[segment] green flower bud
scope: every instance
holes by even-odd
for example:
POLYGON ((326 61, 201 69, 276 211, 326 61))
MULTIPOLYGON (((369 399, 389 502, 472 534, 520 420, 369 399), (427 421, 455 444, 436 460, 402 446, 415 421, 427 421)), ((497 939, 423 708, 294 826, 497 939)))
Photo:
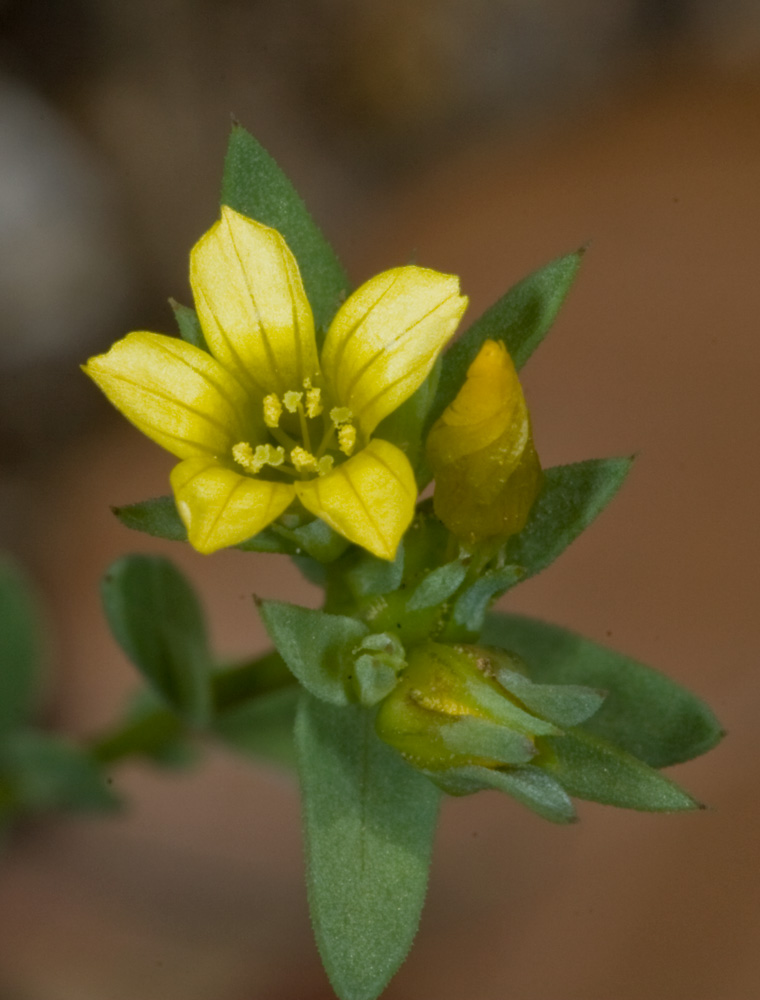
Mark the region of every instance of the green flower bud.
MULTIPOLYGON (((433 772, 473 765, 494 768, 528 763, 537 753, 535 739, 541 736, 558 735, 561 731, 552 723, 528 711, 522 702, 497 680, 498 671, 507 654, 497 654, 478 647, 427 642, 410 650, 407 666, 393 691, 381 704, 376 722, 378 734, 418 768, 433 772)), ((511 673, 513 677, 517 664, 510 658, 511 673)))

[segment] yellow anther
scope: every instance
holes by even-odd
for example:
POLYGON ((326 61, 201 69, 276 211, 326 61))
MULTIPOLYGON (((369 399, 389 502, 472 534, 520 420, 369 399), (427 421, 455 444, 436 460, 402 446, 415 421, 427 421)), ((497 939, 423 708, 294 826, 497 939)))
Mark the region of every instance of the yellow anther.
POLYGON ((348 456, 352 455, 356 442, 356 428, 351 424, 345 424, 339 428, 338 435, 339 449, 348 456))
POLYGON ((319 476, 325 476, 331 471, 334 463, 333 457, 329 455, 326 455, 318 460, 318 472, 319 476))
POLYGON ((283 397, 283 402, 286 409, 291 413, 296 413, 300 402, 304 393, 291 390, 285 393, 283 397))
POLYGON ((310 452, 300 446, 296 446, 290 453, 290 459, 295 469, 299 472, 317 472, 319 467, 317 460, 310 452))
POLYGON ((263 410, 264 420, 267 427, 274 428, 278 426, 282 410, 282 403, 275 393, 266 396, 263 401, 263 410))
POLYGON ((330 412, 330 418, 335 427, 339 427, 342 425, 350 422, 353 416, 352 411, 347 407, 333 407, 330 412))
MULTIPOLYGON (((309 385, 306 392, 306 413, 309 418, 314 418, 320 415, 323 411, 323 405, 321 401, 321 390, 318 388, 311 388, 309 385)), ((311 381, 306 378, 305 383, 311 381)))
POLYGON ((274 447, 270 444, 258 445, 254 451, 248 442, 240 442, 232 448, 233 459, 247 471, 257 475, 266 464, 275 467, 282 465, 285 459, 285 451, 283 447, 274 447))

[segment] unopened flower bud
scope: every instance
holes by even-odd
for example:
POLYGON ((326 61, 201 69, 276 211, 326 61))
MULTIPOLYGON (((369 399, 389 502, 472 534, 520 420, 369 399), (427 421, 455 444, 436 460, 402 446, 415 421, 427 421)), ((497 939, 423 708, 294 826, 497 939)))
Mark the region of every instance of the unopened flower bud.
POLYGON ((467 377, 458 394, 432 428, 427 441, 427 457, 435 478, 434 509, 441 521, 467 545, 488 540, 501 541, 522 530, 541 484, 541 468, 533 445, 529 415, 514 364, 502 343, 487 339, 467 372, 467 377))

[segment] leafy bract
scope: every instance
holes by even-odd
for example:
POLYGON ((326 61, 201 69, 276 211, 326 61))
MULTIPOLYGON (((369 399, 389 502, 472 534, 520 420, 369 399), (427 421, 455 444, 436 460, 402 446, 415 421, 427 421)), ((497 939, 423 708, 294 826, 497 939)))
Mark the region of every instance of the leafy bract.
POLYGON ((504 342, 518 370, 524 364, 550 328, 577 274, 583 251, 578 251, 560 258, 531 274, 512 288, 477 320, 444 355, 435 398, 427 419, 427 427, 431 426, 444 410, 454 399, 465 380, 467 371, 485 341, 489 339, 504 342))
POLYGON ((336 708, 304 694, 295 726, 303 800, 309 903, 317 943, 328 977, 341 1000, 375 1000, 407 954, 417 928, 425 894, 439 798, 438 790, 375 735, 374 713, 361 707, 336 708))
POLYGON ((327 329, 339 305, 349 290, 348 279, 335 253, 315 223, 290 181, 273 159, 251 134, 236 123, 231 132, 225 161, 220 202, 259 222, 278 230, 284 237, 297 261, 317 326, 323 330, 327 329))
POLYGON ((723 735, 721 726, 711 711, 699 698, 664 675, 624 655, 605 648, 564 628, 518 615, 494 613, 488 616, 481 640, 518 654, 526 664, 532 680, 552 684, 578 684, 606 691, 607 695, 599 710, 582 725, 584 729, 606 739, 654 767, 660 768, 696 757, 715 746, 723 735))
POLYGON ((279 601, 260 601, 259 608, 262 620, 272 641, 288 667, 305 688, 317 697, 337 705, 347 705, 349 701, 348 686, 355 645, 370 631, 366 625, 353 618, 332 614, 279 601))
POLYGON ((126 653, 166 704, 196 725, 205 725, 210 717, 211 701, 209 677, 212 669, 201 609, 193 590, 179 571, 166 558, 133 554, 118 560, 105 575, 102 586, 104 609, 113 634, 126 653))

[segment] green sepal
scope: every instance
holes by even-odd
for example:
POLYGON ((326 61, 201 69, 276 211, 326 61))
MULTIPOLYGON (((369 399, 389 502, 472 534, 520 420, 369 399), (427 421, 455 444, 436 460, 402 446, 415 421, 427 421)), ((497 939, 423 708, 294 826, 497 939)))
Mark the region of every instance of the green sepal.
MULTIPOLYGON (((562 727, 573 727, 585 722, 600 709, 606 693, 577 685, 536 684, 521 672, 503 665, 497 665, 495 672, 495 677, 501 686, 520 701, 528 710, 562 727)), ((500 653, 500 657, 509 657, 509 654, 500 653)))
POLYGON ((0 735, 27 721, 31 715, 39 696, 42 652, 40 618, 29 583, 19 567, 7 557, 0 556, 0 735))
POLYGON ((356 598, 389 593, 398 589, 403 579, 405 560, 404 542, 402 538, 393 561, 381 559, 363 550, 357 550, 350 565, 342 571, 346 583, 356 598))
POLYGON ((537 767, 528 765, 504 769, 495 769, 474 765, 456 768, 445 772, 426 772, 429 778, 448 794, 455 796, 469 795, 479 791, 496 790, 507 794, 545 819, 560 824, 567 824, 577 820, 577 815, 571 799, 556 779, 537 767))
POLYGON ((464 580, 467 573, 467 567, 458 559, 435 569, 427 574, 417 586, 409 598, 406 606, 409 611, 419 610, 441 604, 450 598, 458 589, 464 580))
POLYGON ((488 571, 471 585, 458 597, 453 610, 452 619, 455 624, 463 628, 474 636, 479 633, 491 603, 524 577, 525 572, 522 566, 510 564, 498 569, 488 571))
POLYGON ((290 670, 306 689, 318 698, 344 707, 351 701, 350 686, 355 648, 361 639, 369 633, 369 627, 355 619, 273 600, 259 602, 259 612, 270 638, 290 670))
POLYGON ((170 297, 169 302, 172 308, 181 338, 196 347, 209 353, 209 349, 204 336, 197 313, 194 309, 183 305, 170 297))
POLYGON ((295 729, 302 789, 308 895, 315 936, 324 967, 340 1000, 375 1000, 404 960, 416 932, 425 895, 440 793, 427 778, 407 764, 375 735, 373 711, 358 707, 339 708, 320 702, 304 693, 295 729))
POLYGON ((679 811, 699 808, 699 804, 687 793, 672 781, 639 759, 599 737, 579 728, 565 732, 562 736, 541 738, 545 749, 540 765, 560 783, 569 794, 575 797, 618 807, 646 811, 679 811))
POLYGON ((391 666, 369 653, 362 653, 355 661, 353 671, 353 680, 359 703, 366 707, 372 707, 390 694, 397 684, 397 674, 391 666))
POLYGON ((444 744, 451 753, 484 758, 504 764, 514 765, 528 763, 536 754, 533 742, 523 734, 491 720, 469 716, 439 726, 438 731, 444 744))
POLYGON ((551 563, 584 531, 609 503, 621 487, 631 467, 633 459, 628 457, 591 460, 545 469, 543 487, 531 511, 525 529, 507 542, 506 561, 525 567, 524 579, 541 571, 551 563))
POLYGON ((236 752, 289 768, 295 768, 296 760, 293 738, 293 729, 300 688, 294 684, 288 687, 260 694, 220 714, 214 722, 212 732, 223 742, 236 752))
POLYGON ((107 571, 102 584, 102 595, 105 612, 112 632, 124 651, 165 703, 192 724, 201 727, 208 723, 211 713, 210 675, 213 668, 208 648, 202 612, 194 591, 181 573, 165 557, 130 555, 120 559, 107 571))
POLYGON ((282 234, 298 263, 304 285, 318 328, 326 331, 339 305, 349 291, 349 281, 334 251, 316 224, 290 181, 274 160, 250 133, 236 123, 231 130, 224 166, 221 196, 221 203, 263 224, 274 228, 282 234))
POLYGON ((112 809, 120 804, 118 798, 109 787, 104 775, 94 760, 84 751, 60 738, 34 730, 18 730, 5 738, 0 749, 0 776, 10 795, 3 807, 11 811, 44 811, 54 809, 77 811, 99 811, 112 809))
POLYGON ((145 533, 151 536, 173 541, 187 541, 187 531, 181 520, 173 496, 162 496, 127 505, 111 507, 112 512, 125 527, 145 533))
POLYGON ((699 698, 658 671, 563 628, 519 615, 495 613, 488 616, 482 637, 484 643, 494 644, 516 654, 524 661, 533 681, 552 684, 578 684, 607 691, 607 696, 599 711, 584 724, 585 729, 612 742, 657 769, 697 757, 714 747, 724 735, 722 727, 710 709, 699 698))
POLYGON ((518 370, 521 368, 549 330, 576 276, 584 250, 580 250, 553 261, 523 279, 492 306, 461 336, 443 356, 441 372, 435 399, 426 424, 429 428, 454 399, 465 380, 467 371, 485 341, 490 339, 504 342, 518 370))

